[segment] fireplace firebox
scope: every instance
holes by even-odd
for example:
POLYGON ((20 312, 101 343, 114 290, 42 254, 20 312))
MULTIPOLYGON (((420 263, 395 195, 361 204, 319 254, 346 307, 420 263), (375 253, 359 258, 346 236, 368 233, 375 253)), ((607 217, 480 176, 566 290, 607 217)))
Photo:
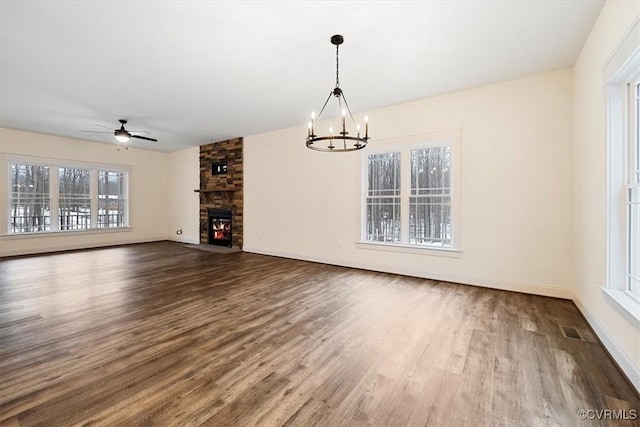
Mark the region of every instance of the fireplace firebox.
POLYGON ((230 210, 214 209, 208 209, 208 238, 209 244, 221 246, 232 247, 232 215, 230 210))

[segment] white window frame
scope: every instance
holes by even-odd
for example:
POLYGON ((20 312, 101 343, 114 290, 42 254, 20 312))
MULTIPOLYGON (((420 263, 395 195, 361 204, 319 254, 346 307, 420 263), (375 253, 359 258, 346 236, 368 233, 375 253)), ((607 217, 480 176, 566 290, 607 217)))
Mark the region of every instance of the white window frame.
MULTIPOLYGON (((88 228, 67 230, 62 231, 86 231, 92 229, 94 225, 93 216, 94 218, 94 195, 95 195, 92 191, 93 187, 92 182, 94 179, 93 169, 89 168, 83 168, 75 167, 71 168, 67 166, 56 165, 58 174, 57 179, 58 188, 56 191, 56 198, 55 202, 57 206, 55 211, 52 208, 52 212, 59 212, 56 216, 56 227, 60 230, 59 207, 60 202, 59 181, 59 174, 61 169, 70 169, 85 170, 89 171, 89 192, 88 197, 90 201, 90 215, 89 226, 88 228)), ((21 233, 11 233, 14 234, 23 234, 21 233)), ((14 164, 18 162, 10 162, 14 164)), ((54 193, 50 190, 50 194, 54 193)))
POLYGON ((92 228, 101 230, 108 229, 116 229, 127 228, 129 225, 129 205, 130 201, 129 196, 130 193, 129 188, 130 173, 127 171, 118 169, 103 167, 92 169, 92 182, 95 186, 95 193, 92 194, 92 208, 95 202, 95 216, 92 216, 92 228), (125 226, 117 227, 98 227, 99 199, 99 171, 118 172, 123 173, 124 186, 124 194, 122 195, 125 201, 124 210, 124 218, 125 226))
POLYGON ((356 248, 365 249, 382 250, 396 252, 416 253, 440 256, 459 257, 462 251, 461 230, 461 128, 411 136, 376 141, 368 145, 366 149, 362 152, 359 171, 360 177, 360 194, 358 210, 359 222, 358 234, 356 238, 356 248), (450 247, 427 246, 409 244, 409 204, 411 188, 411 149, 447 146, 451 147, 451 214, 452 242, 450 247), (400 152, 401 172, 401 238, 399 243, 369 241, 365 240, 366 232, 366 199, 368 187, 368 156, 375 153, 400 152))
MULTIPOLYGON (((51 220, 51 212, 53 212, 54 206, 53 207, 54 201, 51 194, 55 191, 51 188, 52 178, 52 172, 48 165, 36 164, 27 164, 30 166, 46 169, 48 174, 48 185, 49 189, 46 195, 46 200, 48 200, 49 216, 43 216, 43 219, 48 218, 49 222, 48 226, 50 230, 53 230, 51 220)), ((7 206, 8 207, 5 213, 7 214, 7 223, 10 224, 12 220, 12 206, 14 198, 14 192, 12 180, 14 175, 11 165, 10 164, 7 171, 8 173, 8 184, 6 188, 7 192, 6 196, 7 206)), ((43 226, 47 226, 45 219, 43 226)), ((17 200, 21 199, 20 195, 18 195, 17 200)), ((23 162, 18 165, 25 165, 23 162)), ((55 201, 56 207, 57 209, 57 201, 55 201)))
MULTIPOLYGON (((437 142, 415 145, 411 146, 408 151, 408 179, 402 182, 408 186, 407 196, 408 200, 407 203, 408 211, 404 219, 407 226, 403 228, 402 238, 404 242, 408 242, 410 246, 422 247, 434 249, 455 249, 455 240, 454 235, 455 227, 453 215, 451 217, 452 237, 450 246, 436 245, 420 245, 411 243, 411 221, 410 221, 412 210, 411 198, 418 198, 424 197, 437 198, 437 194, 423 195, 419 194, 418 187, 415 195, 411 193, 414 189, 411 183, 413 178, 411 163, 413 159, 413 151, 418 150, 432 148, 440 148, 444 147, 449 148, 450 158, 451 164, 454 150, 452 141, 445 141, 437 142)), ((449 187, 449 208, 451 211, 453 204, 453 186, 449 187)), ((453 168, 450 171, 450 178, 453 173, 453 168)), ((435 191, 435 188, 430 189, 435 191)))
POLYGON ((606 97, 607 115, 607 166, 608 170, 607 201, 607 271, 606 282, 602 289, 604 293, 640 326, 640 299, 630 291, 628 286, 629 256, 629 220, 628 215, 629 189, 632 184, 632 168, 631 149, 634 135, 633 106, 634 100, 631 95, 630 85, 640 80, 640 20, 637 16, 630 29, 620 42, 603 68, 603 79, 606 97))
POLYGON ((640 172, 640 161, 638 161, 638 150, 640 147, 639 132, 638 107, 640 100, 640 69, 636 77, 630 85, 628 90, 629 114, 629 137, 627 161, 628 168, 627 201, 627 238, 626 247, 627 258, 626 265, 627 273, 626 288, 636 300, 640 303, 640 277, 634 275, 633 265, 637 268, 637 265, 640 260, 640 224, 632 223, 632 204, 637 205, 636 209, 640 209, 640 205, 638 205, 640 198, 640 179, 637 177, 640 172), (636 193, 634 198, 631 193, 636 193))
MULTIPOLYGON (((364 184, 363 189, 362 220, 362 240, 371 243, 376 243, 397 245, 406 240, 406 227, 401 227, 401 234, 396 236, 401 242, 391 242, 371 241, 364 239, 367 234, 367 225, 366 221, 367 215, 367 203, 369 198, 397 199, 400 212, 400 224, 404 223, 405 208, 403 209, 403 199, 402 189, 405 184, 405 178, 402 173, 403 161, 402 153, 398 150, 393 149, 391 150, 372 150, 365 154, 362 159, 365 164, 362 170, 363 175, 362 179, 364 184), (389 195, 378 195, 372 196, 369 194, 368 181, 369 165, 370 167, 369 156, 379 154, 398 154, 400 173, 400 180, 397 187, 394 191, 399 191, 399 194, 389 195)), ((394 202, 394 213, 396 204, 394 202)))
POLYGON ((62 159, 44 158, 13 154, 3 154, 1 159, 5 169, 6 182, 5 195, 6 208, 4 213, 5 219, 0 225, 0 235, 4 239, 14 239, 53 236, 58 235, 73 235, 129 231, 133 229, 130 219, 131 199, 131 188, 130 188, 132 168, 126 165, 102 164, 104 163, 77 161, 62 159), (50 174, 51 220, 51 231, 16 233, 11 233, 11 164, 25 164, 49 167, 50 174), (91 224, 90 229, 68 230, 60 230, 58 214, 59 192, 59 168, 74 168, 90 170, 91 224), (98 205, 97 188, 98 170, 123 172, 125 179, 125 227, 111 227, 97 228, 98 205))

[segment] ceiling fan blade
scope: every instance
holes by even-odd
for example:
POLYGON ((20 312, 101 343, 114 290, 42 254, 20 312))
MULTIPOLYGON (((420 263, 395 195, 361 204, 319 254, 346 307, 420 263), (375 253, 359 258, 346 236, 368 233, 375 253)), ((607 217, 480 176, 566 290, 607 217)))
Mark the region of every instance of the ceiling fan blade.
POLYGON ((110 130, 113 132, 113 130, 109 127, 104 126, 96 123, 95 125, 102 128, 110 130))
POLYGON ((157 139, 151 138, 146 137, 137 135, 131 135, 131 138, 135 138, 145 140, 156 142, 157 142, 157 139))
POLYGON ((109 134, 113 134, 113 131, 108 131, 110 132, 104 131, 96 131, 84 130, 80 130, 80 132, 91 133, 96 133, 109 134))
POLYGON ((140 134, 144 133, 145 134, 150 135, 150 133, 146 131, 129 131, 129 133, 134 134, 140 134))

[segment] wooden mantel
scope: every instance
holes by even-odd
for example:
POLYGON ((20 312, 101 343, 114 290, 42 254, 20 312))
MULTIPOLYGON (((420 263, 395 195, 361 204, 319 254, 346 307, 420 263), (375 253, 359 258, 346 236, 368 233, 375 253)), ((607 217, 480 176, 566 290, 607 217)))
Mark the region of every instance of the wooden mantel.
POLYGON ((223 192, 233 192, 236 190, 222 187, 212 187, 214 188, 200 189, 195 189, 194 192, 201 193, 223 192))

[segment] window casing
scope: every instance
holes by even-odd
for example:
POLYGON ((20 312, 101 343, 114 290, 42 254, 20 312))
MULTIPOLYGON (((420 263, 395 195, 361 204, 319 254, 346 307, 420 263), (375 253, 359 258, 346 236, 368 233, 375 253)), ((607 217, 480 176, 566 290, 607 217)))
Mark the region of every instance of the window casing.
POLYGON ((20 160, 10 160, 9 199, 8 234, 16 235, 30 233, 69 232, 108 228, 127 228, 128 224, 128 171, 116 168, 90 165, 64 165, 41 161, 20 160))
POLYGON ((640 80, 640 18, 636 18, 630 29, 615 49, 603 69, 603 80, 605 88, 607 113, 608 188, 607 186, 607 282, 601 289, 640 326, 640 205, 640 145, 638 141, 640 80))
POLYGON ((629 94, 628 98, 629 112, 629 132, 628 159, 629 177, 627 187, 627 281, 626 286, 628 291, 640 301, 640 137, 639 133, 640 125, 640 75, 639 77, 633 84, 629 84, 629 94))
POLYGON ((362 156, 362 213, 360 242, 365 243, 421 249, 460 250, 459 208, 460 204, 459 171, 459 130, 448 137, 420 136, 399 139, 386 144, 380 143, 377 150, 367 150, 362 156))

